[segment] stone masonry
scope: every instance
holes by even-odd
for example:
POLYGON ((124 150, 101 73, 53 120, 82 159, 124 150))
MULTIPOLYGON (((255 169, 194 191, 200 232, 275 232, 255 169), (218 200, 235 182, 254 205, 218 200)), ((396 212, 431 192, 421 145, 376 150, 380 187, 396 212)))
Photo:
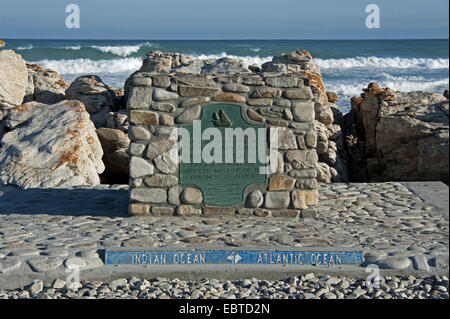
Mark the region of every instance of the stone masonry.
POLYGON ((254 72, 203 74, 191 74, 171 72, 140 72, 135 73, 128 81, 129 93, 127 104, 130 127, 128 132, 131 141, 130 148, 130 205, 129 210, 131 215, 177 215, 181 216, 202 215, 246 215, 284 217, 297 217, 316 213, 311 206, 316 205, 318 200, 317 166, 318 156, 316 152, 317 138, 314 121, 315 117, 315 102, 322 97, 308 76, 301 72, 286 73, 280 72, 254 72), (170 160, 168 153, 175 143, 169 137, 172 129, 180 125, 192 124, 193 120, 201 119, 202 107, 218 102, 225 102, 237 104, 243 109, 241 113, 247 122, 256 124, 265 123, 268 128, 273 127, 278 128, 278 167, 276 173, 268 175, 268 184, 249 185, 244 194, 244 200, 241 204, 223 207, 204 205, 202 191, 195 187, 183 187, 179 185, 178 166, 170 160))

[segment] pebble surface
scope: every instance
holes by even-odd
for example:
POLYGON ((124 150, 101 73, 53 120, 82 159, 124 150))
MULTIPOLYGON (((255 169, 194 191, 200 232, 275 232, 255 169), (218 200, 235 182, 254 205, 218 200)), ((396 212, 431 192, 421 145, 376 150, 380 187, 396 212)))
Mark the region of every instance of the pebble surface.
POLYGON ((291 277, 280 280, 271 281, 252 278, 236 281, 209 279, 204 279, 196 281, 187 281, 158 277, 147 280, 134 277, 127 279, 118 279, 108 283, 97 281, 83 282, 78 286, 67 288, 64 281, 57 279, 49 286, 44 286, 42 281, 37 280, 22 289, 10 290, 0 290, 0 299, 26 299, 30 298, 41 299, 153 299, 405 299, 448 299, 448 277, 431 276, 424 278, 417 278, 413 276, 403 277, 385 277, 377 287, 368 287, 365 280, 358 280, 341 277, 333 277, 327 276, 317 277, 311 273, 300 277, 291 277))
MULTIPOLYGON (((100 185, 94 189, 40 190, 23 190, 13 187, 0 186, 0 279, 19 270, 33 272, 50 272, 55 269, 76 265, 82 270, 103 267, 99 252, 108 247, 142 247, 153 248, 182 246, 186 249, 205 246, 221 248, 226 247, 252 247, 297 248, 320 247, 324 249, 359 249, 365 251, 365 263, 375 263, 381 268, 401 269, 406 268, 428 271, 434 267, 448 268, 449 225, 447 220, 432 207, 424 202, 401 183, 387 183, 335 184, 323 185, 319 191, 319 205, 315 207, 318 217, 301 219, 262 217, 160 217, 154 216, 128 217, 128 187, 124 185, 100 185)), ((272 281, 273 294, 281 297, 287 294, 282 290, 293 288, 272 281)), ((286 295, 297 298, 304 294, 315 294, 326 286, 293 292, 286 295)), ((348 291, 322 291, 321 297, 338 298, 346 296, 348 291)), ((447 286, 437 283, 441 280, 418 279, 432 286, 427 294, 440 290, 436 286, 447 286)), ((196 286, 200 297, 204 284, 200 282, 188 283, 189 287, 196 286)), ((258 288, 257 296, 264 296, 265 292, 258 288)), ((405 298, 415 297, 404 291, 405 298)), ((181 288, 179 293, 170 296, 186 294, 181 288)), ((400 290, 394 296, 401 296, 400 290)), ((114 292, 115 297, 121 294, 114 292)))

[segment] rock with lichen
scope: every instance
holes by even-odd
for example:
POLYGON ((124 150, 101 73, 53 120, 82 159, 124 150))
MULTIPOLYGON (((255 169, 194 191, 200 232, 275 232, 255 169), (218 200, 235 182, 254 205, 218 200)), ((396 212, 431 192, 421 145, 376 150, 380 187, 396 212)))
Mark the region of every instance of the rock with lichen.
POLYGON ((94 126, 81 101, 65 100, 55 104, 49 105, 37 102, 31 102, 9 109, 5 122, 8 131, 4 135, 0 144, 0 183, 16 185, 22 188, 37 188, 70 187, 84 185, 95 185, 100 183, 100 175, 105 169, 102 161, 103 151, 94 126))
POLYGON ((11 50, 0 51, 0 120, 6 116, 8 109, 18 105, 22 104, 25 94, 28 82, 28 74, 26 64, 22 57, 11 50))
POLYGON ((66 91, 66 98, 68 99, 81 101, 85 106, 87 112, 91 115, 91 119, 96 127, 106 127, 106 115, 112 111, 116 111, 123 107, 123 90, 114 90, 103 82, 100 77, 93 75, 80 76, 72 82, 66 91))
POLYGON ((65 92, 69 85, 57 72, 50 69, 46 69, 36 64, 27 64, 28 76, 28 85, 26 89, 26 92, 23 103, 35 101, 47 104, 53 104, 65 99, 65 92))
POLYGON ((448 163, 449 157, 449 101, 441 94, 426 92, 395 92, 389 88, 381 88, 377 83, 370 83, 368 87, 360 97, 353 97, 351 101, 352 109, 350 113, 345 116, 346 126, 345 131, 347 146, 349 151, 351 175, 355 181, 383 181, 440 180, 448 183, 449 169, 448 163))

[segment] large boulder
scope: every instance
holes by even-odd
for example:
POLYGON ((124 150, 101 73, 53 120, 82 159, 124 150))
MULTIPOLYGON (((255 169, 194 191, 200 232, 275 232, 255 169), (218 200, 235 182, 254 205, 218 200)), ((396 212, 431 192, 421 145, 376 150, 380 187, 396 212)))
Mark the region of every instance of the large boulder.
POLYGON ((112 111, 116 111, 123 106, 122 97, 123 93, 113 89, 102 81, 100 77, 93 75, 80 76, 72 82, 66 91, 66 98, 68 99, 81 101, 85 106, 87 112, 91 115, 91 119, 94 123, 96 127, 104 127, 106 124, 106 115, 112 111))
POLYGON ((128 183, 129 177, 129 148, 130 140, 127 134, 119 130, 110 128, 98 128, 97 133, 104 152, 103 161, 105 165, 105 171, 102 176, 111 184, 128 183))
POLYGON ((28 84, 23 103, 35 101, 47 104, 53 104, 65 99, 65 92, 69 85, 57 72, 50 69, 45 69, 36 64, 27 64, 28 76, 28 84))
POLYGON ((22 57, 11 50, 0 51, 0 120, 6 116, 8 109, 18 105, 22 104, 25 93, 28 83, 28 74, 26 64, 22 57))
POLYGON ((441 94, 425 92, 395 92, 388 88, 381 88, 375 83, 371 83, 361 96, 352 98, 352 110, 346 117, 346 138, 351 160, 351 168, 353 179, 361 181, 384 181, 439 180, 449 183, 449 101, 441 94))
POLYGON ((0 181, 4 184, 12 184, 24 188, 38 188, 69 187, 83 185, 95 185, 100 183, 99 174, 103 172, 105 168, 102 160, 103 152, 93 124, 90 120, 83 104, 79 101, 67 100, 51 105, 35 102, 17 106, 9 110, 5 123, 9 131, 3 136, 0 146, 0 181))
POLYGON ((181 66, 185 66, 191 63, 194 59, 191 57, 178 53, 166 53, 159 51, 150 51, 147 55, 139 72, 159 73, 168 71, 171 69, 181 66))

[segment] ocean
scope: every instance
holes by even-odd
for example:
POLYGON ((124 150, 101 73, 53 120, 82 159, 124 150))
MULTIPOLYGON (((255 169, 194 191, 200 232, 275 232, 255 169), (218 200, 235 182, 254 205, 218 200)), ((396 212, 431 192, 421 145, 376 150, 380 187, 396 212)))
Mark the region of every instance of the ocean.
POLYGON ((53 69, 62 75, 65 80, 72 81, 79 76, 87 74, 95 74, 101 77, 104 82, 115 88, 122 88, 125 81, 130 74, 139 69, 147 52, 154 50, 169 52, 177 52, 203 59, 227 56, 241 59, 248 64, 268 62, 275 55, 296 50, 305 49, 311 53, 314 60, 320 67, 326 89, 335 92, 340 96, 339 107, 344 114, 350 110, 350 98, 361 93, 368 83, 375 81, 383 87, 387 86, 395 90, 408 91, 422 90, 440 93, 449 88, 449 40, 443 40, 22 40, 6 39, 6 49, 12 49, 21 55, 27 62, 39 64, 43 67, 53 69))

